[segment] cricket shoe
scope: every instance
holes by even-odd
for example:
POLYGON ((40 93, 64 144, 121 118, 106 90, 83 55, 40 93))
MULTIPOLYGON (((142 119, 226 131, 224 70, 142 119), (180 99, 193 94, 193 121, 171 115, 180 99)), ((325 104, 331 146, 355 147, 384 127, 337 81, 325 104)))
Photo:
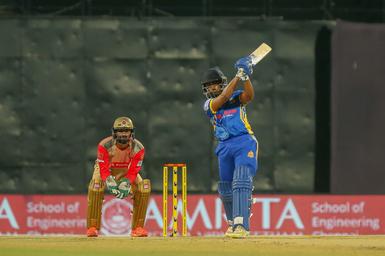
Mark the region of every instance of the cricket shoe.
POLYGON ((87 237, 98 237, 98 231, 95 227, 91 227, 87 229, 87 237))
POLYGON ((244 238, 248 236, 249 236, 249 231, 248 231, 241 225, 237 225, 234 229, 234 230, 230 235, 229 233, 229 237, 234 238, 244 238))
POLYGON ((226 229, 225 236, 227 237, 231 237, 231 235, 232 235, 234 231, 233 230, 233 226, 228 226, 227 231, 226 229))
POLYGON ((148 232, 143 228, 141 227, 138 227, 134 228, 131 232, 131 237, 146 237, 148 236, 148 232))

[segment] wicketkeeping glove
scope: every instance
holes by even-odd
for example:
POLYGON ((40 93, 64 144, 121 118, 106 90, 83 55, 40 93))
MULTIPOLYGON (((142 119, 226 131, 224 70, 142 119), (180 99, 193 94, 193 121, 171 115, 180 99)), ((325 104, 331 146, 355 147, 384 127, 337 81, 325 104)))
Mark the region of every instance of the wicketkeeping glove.
POLYGON ((110 193, 116 196, 120 193, 118 187, 118 185, 114 177, 114 176, 111 175, 107 177, 106 181, 106 185, 109 192, 110 193))
POLYGON ((131 187, 130 182, 127 178, 123 178, 119 181, 118 188, 119 194, 115 196, 118 197, 116 198, 122 199, 128 196, 131 190, 131 187))
POLYGON ((234 65, 237 70, 241 69, 249 76, 253 73, 252 64, 252 60, 250 56, 245 56, 247 57, 240 58, 234 65))

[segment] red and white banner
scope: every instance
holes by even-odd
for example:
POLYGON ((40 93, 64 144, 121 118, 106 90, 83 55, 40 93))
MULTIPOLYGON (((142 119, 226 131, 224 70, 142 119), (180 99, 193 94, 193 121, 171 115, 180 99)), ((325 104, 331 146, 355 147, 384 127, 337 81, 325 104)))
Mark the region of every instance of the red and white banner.
MULTIPOLYGON (((344 235, 385 234, 385 195, 353 196, 284 195, 264 195, 254 197, 254 203, 252 207, 251 228, 251 235, 344 235)), ((0 195, 0 234, 6 235, 13 234, 85 234, 87 204, 85 195, 0 195)), ((188 195, 187 227, 190 235, 222 235, 227 228, 222 204, 220 199, 215 195, 188 195)), ((132 201, 128 199, 120 200, 107 195, 102 210, 102 224, 101 233, 105 235, 122 235, 129 234, 131 230, 131 217, 132 201)), ((147 214, 146 228, 152 236, 162 236, 162 198, 159 194, 150 198, 147 214)), ((168 218, 171 226, 171 196, 168 204, 170 210, 168 218)), ((180 215, 183 202, 179 201, 178 210, 180 215)), ((181 218, 179 214, 179 228, 181 228, 181 218)))

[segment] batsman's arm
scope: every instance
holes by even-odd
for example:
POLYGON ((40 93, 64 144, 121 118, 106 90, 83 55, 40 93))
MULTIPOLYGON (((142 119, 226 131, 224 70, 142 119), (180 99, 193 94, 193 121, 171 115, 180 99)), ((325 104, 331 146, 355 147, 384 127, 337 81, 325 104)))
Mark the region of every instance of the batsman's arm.
POLYGON ((254 99, 254 90, 251 82, 250 79, 246 79, 248 80, 244 81, 244 91, 241 93, 240 98, 241 103, 245 105, 254 99))
POLYGON ((224 89, 221 94, 212 100, 211 105, 211 109, 215 112, 225 103, 229 100, 235 90, 235 89, 240 78, 236 76, 230 82, 224 89))

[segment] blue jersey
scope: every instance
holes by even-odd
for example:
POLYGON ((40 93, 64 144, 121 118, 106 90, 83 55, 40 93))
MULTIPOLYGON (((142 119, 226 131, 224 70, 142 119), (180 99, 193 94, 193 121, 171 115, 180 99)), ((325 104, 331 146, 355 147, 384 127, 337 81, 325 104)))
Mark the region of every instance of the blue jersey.
POLYGON ((240 90, 236 90, 232 95, 228 101, 219 109, 216 112, 212 110, 211 104, 213 99, 209 99, 205 102, 204 106, 204 110, 209 118, 212 124, 214 129, 215 137, 220 141, 224 141, 230 138, 239 136, 245 134, 253 134, 253 132, 247 118, 245 106, 240 102, 240 94, 244 91, 240 90))

